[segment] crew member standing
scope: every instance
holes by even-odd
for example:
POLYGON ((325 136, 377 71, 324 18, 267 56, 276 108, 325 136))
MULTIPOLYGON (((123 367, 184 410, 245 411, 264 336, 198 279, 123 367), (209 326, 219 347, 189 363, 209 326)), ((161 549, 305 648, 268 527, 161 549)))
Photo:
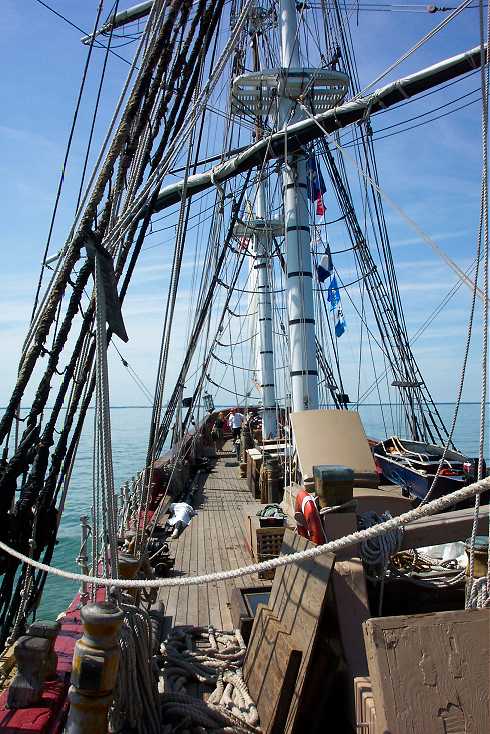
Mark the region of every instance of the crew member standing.
POLYGON ((237 410, 239 409, 234 409, 230 414, 228 423, 231 430, 232 430, 234 442, 235 441, 240 438, 241 429, 244 419, 244 415, 237 410))

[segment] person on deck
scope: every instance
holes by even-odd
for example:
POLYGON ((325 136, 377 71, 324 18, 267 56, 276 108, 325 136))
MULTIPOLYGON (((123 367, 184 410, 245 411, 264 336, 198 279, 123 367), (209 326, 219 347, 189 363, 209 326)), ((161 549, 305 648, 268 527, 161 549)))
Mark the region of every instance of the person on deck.
POLYGON ((241 429, 244 419, 244 415, 237 410, 239 409, 233 409, 230 414, 228 422, 229 426, 232 431, 234 440, 235 441, 240 438, 241 429))
POLYGON ((166 523, 172 531, 171 536, 172 540, 178 538, 189 524, 192 518, 197 515, 197 513, 192 506, 185 502, 171 503, 168 509, 170 516, 166 523))
POLYGON ((223 447, 224 439, 224 430, 225 424, 224 417, 222 412, 220 412, 217 417, 212 428, 211 436, 214 442, 216 452, 221 451, 223 447))
POLYGON ((317 507, 315 496, 304 489, 300 489, 302 490, 297 494, 295 502, 295 518, 297 525, 297 532, 301 535, 317 545, 320 545, 326 542, 326 538, 319 511, 317 507))

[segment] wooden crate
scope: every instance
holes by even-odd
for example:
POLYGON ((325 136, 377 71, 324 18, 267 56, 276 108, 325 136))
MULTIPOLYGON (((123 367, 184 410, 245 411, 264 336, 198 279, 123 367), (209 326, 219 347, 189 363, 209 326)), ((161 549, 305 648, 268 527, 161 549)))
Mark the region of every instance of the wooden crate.
POLYGON ((364 623, 364 635, 378 731, 393 734, 433 733, 440 732, 486 734, 490 731, 490 692, 489 681, 490 659, 490 609, 469 609, 425 614, 385 617, 370 619, 364 623))
MULTIPOLYGON (((243 506, 243 521, 242 528, 245 545, 255 561, 260 562, 279 556, 280 554, 284 533, 286 526, 261 527, 259 517, 255 514, 260 505, 253 504, 243 506)), ((258 574, 259 578, 264 579, 270 579, 274 578, 274 571, 263 572, 258 574)))
MULTIPOLYGON (((281 551, 285 527, 260 527, 260 523, 259 518, 251 518, 252 532, 252 542, 254 559, 258 562, 266 561, 279 556, 281 551)), ((275 570, 259 572, 258 576, 262 579, 273 579, 275 570)))

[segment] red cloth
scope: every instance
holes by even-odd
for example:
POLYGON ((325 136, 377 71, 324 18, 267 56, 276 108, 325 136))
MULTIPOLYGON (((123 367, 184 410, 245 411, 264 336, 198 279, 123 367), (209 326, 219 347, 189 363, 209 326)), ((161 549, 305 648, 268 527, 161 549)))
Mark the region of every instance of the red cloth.
MULTIPOLYGON (((80 599, 78 593, 66 611, 55 644, 55 651, 58 657, 57 670, 57 679, 44 682, 41 701, 37 705, 22 709, 13 710, 6 707, 8 695, 8 689, 4 690, 0 696, 0 733, 5 734, 60 734, 64 730, 69 707, 67 697, 72 666, 73 654, 76 642, 82 635, 83 629, 80 617, 80 599)), ((99 587, 97 591, 97 603, 105 600, 105 590, 99 587)))
POLYGON ((322 216, 324 215, 326 210, 323 199, 323 196, 320 190, 317 197, 316 206, 316 212, 317 216, 322 216))
POLYGON ((305 521, 301 525, 298 521, 297 526, 298 533, 312 542, 318 545, 326 542, 325 534, 322 525, 320 515, 314 497, 303 489, 296 495, 295 506, 295 513, 305 521))

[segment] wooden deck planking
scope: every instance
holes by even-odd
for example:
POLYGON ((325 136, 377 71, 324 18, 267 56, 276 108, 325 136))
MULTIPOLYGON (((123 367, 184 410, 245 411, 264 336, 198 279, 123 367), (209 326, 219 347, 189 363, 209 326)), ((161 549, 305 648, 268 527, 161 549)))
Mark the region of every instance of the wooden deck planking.
MULTIPOLYGON (((207 476, 203 486, 196 493, 194 504, 198 514, 178 540, 171 541, 171 550, 175 555, 174 575, 197 575, 236 568, 252 563, 252 559, 246 549, 242 532, 242 507, 254 501, 249 492, 245 480, 237 477, 238 466, 225 466, 225 463, 234 461, 231 456, 220 456, 207 476)), ((188 587, 176 587, 161 590, 160 598, 165 606, 165 613, 173 625, 193 624, 206 626, 210 624, 216 628, 227 630, 231 629, 230 600, 232 590, 237 587, 266 585, 267 582, 259 580, 256 574, 235 579, 188 587)))

